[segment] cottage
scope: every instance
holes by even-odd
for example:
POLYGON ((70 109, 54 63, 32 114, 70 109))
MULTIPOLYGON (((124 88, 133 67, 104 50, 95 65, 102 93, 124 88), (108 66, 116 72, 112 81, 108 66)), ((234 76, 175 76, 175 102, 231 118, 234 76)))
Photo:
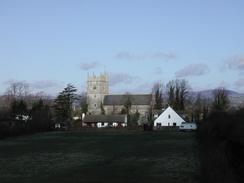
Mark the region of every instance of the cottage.
POLYGON ((169 126, 175 126, 179 127, 182 123, 183 122, 185 122, 184 119, 183 119, 169 106, 162 114, 158 116, 158 117, 154 122, 154 127, 169 126))
POLYGON ((100 128, 107 127, 123 127, 127 126, 127 116, 125 115, 86 115, 83 121, 83 127, 96 127, 100 128))

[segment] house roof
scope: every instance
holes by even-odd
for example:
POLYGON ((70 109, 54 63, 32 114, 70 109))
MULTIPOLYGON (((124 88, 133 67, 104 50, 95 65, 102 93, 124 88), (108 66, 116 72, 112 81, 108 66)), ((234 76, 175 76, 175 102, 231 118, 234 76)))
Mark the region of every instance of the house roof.
POLYGON ((152 100, 152 95, 150 94, 140 94, 138 95, 106 95, 104 99, 104 105, 124 105, 128 99, 129 98, 130 100, 132 105, 150 105, 152 100))
POLYGON ((100 122, 125 122, 126 118, 126 115, 89 115, 85 116, 85 117, 83 122, 87 123, 100 122))

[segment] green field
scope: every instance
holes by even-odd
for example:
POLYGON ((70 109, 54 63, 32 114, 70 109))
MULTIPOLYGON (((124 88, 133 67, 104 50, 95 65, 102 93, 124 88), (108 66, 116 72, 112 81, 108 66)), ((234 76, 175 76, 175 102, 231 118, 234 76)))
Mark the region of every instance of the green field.
POLYGON ((192 133, 171 132, 162 131, 158 132, 147 132, 119 130, 98 130, 94 131, 68 132, 58 132, 42 133, 15 138, 11 138, 0 141, 0 183, 8 182, 15 183, 21 182, 26 183, 43 183, 56 182, 61 183, 65 182, 69 183, 78 182, 103 182, 148 183, 159 182, 166 183, 170 182, 185 183, 198 182, 198 163, 196 142, 192 133))

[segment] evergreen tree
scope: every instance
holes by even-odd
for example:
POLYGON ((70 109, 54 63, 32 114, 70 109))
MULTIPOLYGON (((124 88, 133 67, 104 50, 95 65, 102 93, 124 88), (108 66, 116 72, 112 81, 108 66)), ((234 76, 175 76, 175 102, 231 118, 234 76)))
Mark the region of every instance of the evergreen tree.
POLYGON ((24 116, 28 115, 28 111, 26 102, 23 100, 17 101, 19 100, 14 100, 11 105, 11 114, 13 115, 11 115, 13 119, 17 119, 16 118, 20 120, 24 120, 24 116))
POLYGON ((122 112, 126 112, 125 113, 127 116, 127 121, 130 126, 131 118, 130 112, 131 110, 131 104, 132 106, 131 100, 129 95, 127 95, 127 98, 124 105, 124 111, 120 111, 122 112))
POLYGON ((82 114, 85 113, 83 114, 87 114, 88 110, 87 96, 86 93, 82 93, 81 97, 81 101, 80 106, 81 104, 81 110, 82 114))
POLYGON ((135 113, 131 115, 131 119, 129 125, 131 127, 137 127, 139 119, 140 119, 140 114, 137 109, 136 113, 135 113))
POLYGON ((66 122, 69 128, 71 124, 70 123, 72 119, 72 106, 73 102, 77 99, 76 91, 78 90, 73 86, 74 85, 68 84, 66 88, 61 92, 59 94, 55 100, 55 104, 54 109, 55 107, 55 113, 56 121, 61 122, 66 122))
POLYGON ((48 105, 44 105, 43 101, 41 98, 38 102, 33 104, 31 112, 31 119, 30 126, 32 131, 46 131, 51 129, 52 118, 51 113, 50 107, 48 105))

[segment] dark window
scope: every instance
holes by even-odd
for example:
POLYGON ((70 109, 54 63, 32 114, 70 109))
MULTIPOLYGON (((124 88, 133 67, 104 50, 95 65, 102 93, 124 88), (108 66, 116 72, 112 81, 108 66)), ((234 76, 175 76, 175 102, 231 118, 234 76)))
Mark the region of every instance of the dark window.
POLYGON ((94 104, 95 107, 98 105, 94 104))
POLYGON ((173 126, 176 126, 176 123, 173 123, 173 126))
POLYGON ((104 122, 102 122, 101 125, 104 126, 104 122))
POLYGON ((158 128, 159 127, 161 126, 161 123, 158 123, 156 124, 158 128))
POLYGON ((169 114, 168 116, 169 120, 171 117, 169 114))

